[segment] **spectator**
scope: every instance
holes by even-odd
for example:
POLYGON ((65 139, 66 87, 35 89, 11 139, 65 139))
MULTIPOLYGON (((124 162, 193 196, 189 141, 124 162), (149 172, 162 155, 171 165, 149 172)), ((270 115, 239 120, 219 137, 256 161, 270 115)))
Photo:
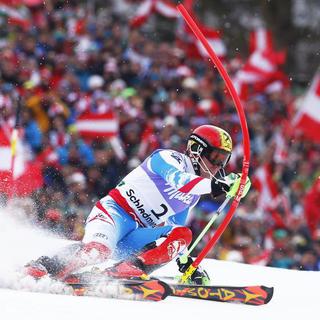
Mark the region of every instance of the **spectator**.
POLYGON ((37 123, 34 119, 32 110, 28 109, 24 109, 22 118, 22 122, 24 127, 25 132, 24 133, 24 138, 28 145, 30 146, 34 153, 38 153, 41 151, 42 147, 42 134, 37 123))
POLYGON ((70 141, 66 141, 63 146, 57 148, 57 152, 59 159, 60 164, 63 165, 70 164, 76 167, 88 166, 93 165, 95 161, 93 149, 79 137, 77 133, 71 128, 70 137, 70 141))

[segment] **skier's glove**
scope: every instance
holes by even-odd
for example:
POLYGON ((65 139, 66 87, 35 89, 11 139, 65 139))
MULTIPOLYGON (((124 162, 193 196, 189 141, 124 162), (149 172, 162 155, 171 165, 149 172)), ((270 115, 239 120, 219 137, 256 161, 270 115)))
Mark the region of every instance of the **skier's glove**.
MULTIPOLYGON (((229 188, 230 189, 226 191, 228 197, 234 197, 236 194, 239 187, 242 174, 231 173, 224 178, 224 179, 227 184, 228 184, 229 188)), ((251 182, 248 176, 247 178, 244 187, 244 189, 242 193, 241 198, 244 198, 248 192, 251 186, 251 182)))
MULTIPOLYGON (((210 279, 206 271, 204 270, 199 266, 193 273, 189 279, 188 280, 188 284, 205 285, 209 285, 210 283, 210 279)), ((178 267, 178 268, 181 273, 185 273, 185 272, 193 262, 193 259, 189 256, 186 260, 183 256, 176 259, 176 260, 178 267)))
POLYGON ((223 194, 228 192, 230 188, 227 182, 223 180, 212 179, 211 182, 211 194, 213 197, 214 198, 219 196, 223 194))

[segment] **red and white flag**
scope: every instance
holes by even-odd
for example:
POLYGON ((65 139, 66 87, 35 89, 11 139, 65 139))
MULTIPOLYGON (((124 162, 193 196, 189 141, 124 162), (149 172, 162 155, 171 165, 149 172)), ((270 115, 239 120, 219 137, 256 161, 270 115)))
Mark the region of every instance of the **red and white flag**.
POLYGON ((288 138, 285 133, 283 128, 279 129, 280 130, 275 131, 273 135, 271 140, 275 147, 273 159, 275 163, 284 163, 287 161, 289 153, 288 138))
POLYGON ((310 189, 307 192, 303 200, 304 208, 304 214, 310 231, 313 239, 317 239, 318 228, 320 221, 320 212, 319 208, 320 204, 320 178, 317 178, 314 182, 310 189))
MULTIPOLYGON (((195 37, 192 31, 183 19, 179 19, 179 23, 177 25, 177 35, 176 40, 177 44, 186 54, 190 58, 201 59, 210 57, 200 41, 195 37)), ((226 47, 222 39, 222 33, 221 31, 197 22, 199 28, 208 41, 217 56, 221 59, 225 57, 227 52, 226 47)))
POLYGON ((310 88, 304 98, 301 102, 300 108, 297 114, 293 120, 293 124, 295 127, 303 132, 304 136, 313 141, 319 143, 320 141, 320 71, 318 71, 315 76, 312 83, 310 88))
POLYGON ((272 207, 275 201, 279 194, 277 185, 273 179, 271 170, 270 165, 266 164, 261 166, 257 169, 253 178, 253 184, 255 188, 259 191, 258 207, 264 209, 268 209, 272 207))
POLYGON ((81 115, 77 119, 75 124, 77 131, 82 136, 86 138, 110 138, 118 134, 119 129, 119 125, 118 120, 113 112, 101 113, 96 113, 86 112, 81 115))
POLYGON ((159 140, 154 130, 153 126, 148 124, 144 129, 141 136, 141 142, 139 146, 138 153, 138 157, 141 159, 145 158, 147 155, 153 152, 153 150, 157 149, 160 147, 159 140))
POLYGON ((273 46, 272 35, 271 31, 267 30, 263 28, 258 28, 250 33, 249 40, 249 50, 250 54, 256 51, 273 51, 273 46))
POLYGON ((119 131, 119 123, 118 119, 114 113, 110 111, 103 113, 93 113, 88 111, 80 115, 76 121, 75 126, 77 131, 80 135, 86 139, 92 139, 101 138, 108 139, 109 142, 114 151, 116 156, 121 160, 125 159, 126 155, 125 156, 124 148, 120 139, 118 135, 119 131))
POLYGON ((245 101, 248 97, 248 84, 252 87, 251 91, 255 93, 267 91, 281 90, 288 84, 287 77, 279 68, 286 60, 286 53, 283 51, 275 52, 272 46, 271 32, 265 30, 259 29, 251 34, 250 39, 250 55, 247 61, 235 75, 233 82, 236 89, 241 99, 245 101))
POLYGON ((247 86, 250 85, 253 87, 253 92, 263 92, 269 88, 271 84, 276 83, 281 84, 277 86, 278 90, 284 87, 287 83, 287 78, 283 72, 279 70, 279 66, 285 62, 285 53, 281 52, 277 53, 265 51, 257 51, 252 53, 248 59, 248 60, 243 66, 236 74, 233 80, 236 89, 241 99, 246 100, 247 86))
POLYGON ((281 228, 286 227, 287 223, 292 215, 290 209, 289 201, 285 194, 280 193, 278 186, 276 182, 273 178, 270 164, 264 164, 257 169, 253 177, 253 185, 259 193, 257 207, 269 213, 274 225, 281 228))
MULTIPOLYGON (((194 35, 192 31, 182 18, 179 15, 179 22, 177 28, 177 45, 183 49, 189 58, 194 58, 199 59, 208 58, 209 56, 207 51, 202 44, 194 35)), ((205 37, 217 56, 221 59, 225 58, 227 50, 225 45, 222 39, 222 31, 208 26, 201 23, 197 20, 197 25, 205 37)), ((193 10, 194 2, 193 0, 185 0, 184 3, 185 8, 189 11, 191 15, 195 18, 195 14, 193 10)))
POLYGON ((22 27, 28 29, 31 25, 31 20, 29 16, 29 13, 27 8, 23 8, 23 10, 19 10, 18 5, 24 4, 13 1, 8 1, 0 0, 0 15, 5 16, 8 18, 8 24, 12 24, 21 26, 22 27))
POLYGON ((155 12, 167 18, 169 18, 173 19, 178 18, 179 14, 179 13, 175 6, 169 2, 165 0, 145 0, 140 4, 134 17, 131 19, 130 24, 131 27, 139 27, 145 23, 154 12, 155 12))
POLYGON ((5 130, 4 126, 1 127, 0 134, 0 191, 8 195, 25 196, 29 195, 34 191, 43 186, 42 165, 36 158, 31 161, 27 158, 27 153, 19 138, 16 147, 16 155, 14 167, 14 174, 12 177, 11 166, 11 153, 10 138, 11 130, 5 130))

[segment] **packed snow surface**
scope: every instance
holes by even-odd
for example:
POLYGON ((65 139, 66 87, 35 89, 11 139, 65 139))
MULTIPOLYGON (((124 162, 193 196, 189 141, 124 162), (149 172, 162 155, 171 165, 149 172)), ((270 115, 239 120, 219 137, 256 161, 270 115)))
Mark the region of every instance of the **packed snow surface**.
MULTIPOLYGON (((320 273, 279 269, 206 259, 203 264, 204 268, 208 271, 214 285, 257 285, 261 284, 275 287, 274 296, 269 304, 262 306, 251 306, 169 297, 163 301, 157 302, 146 302, 50 294, 7 289, 0 289, 0 319, 6 320, 17 319, 47 320, 80 319, 138 319, 148 318, 154 320, 172 319, 178 317, 182 319, 230 319, 234 320, 249 319, 267 320, 276 319, 301 320, 310 317, 316 319, 320 316, 319 303, 320 273)), ((65 241, 38 230, 28 223, 22 222, 20 217, 2 210, 0 214, 0 287, 13 285, 16 278, 16 271, 26 262, 42 254, 51 254, 64 245, 65 241)), ((176 275, 176 269, 175 262, 157 271, 157 275, 176 275)))

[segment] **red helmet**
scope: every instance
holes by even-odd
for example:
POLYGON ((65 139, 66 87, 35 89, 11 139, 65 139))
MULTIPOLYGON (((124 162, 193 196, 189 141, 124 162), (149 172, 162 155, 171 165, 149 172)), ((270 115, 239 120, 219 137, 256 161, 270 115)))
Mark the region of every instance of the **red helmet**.
POLYGON ((232 140, 229 134, 224 130, 218 127, 211 125, 202 125, 194 130, 190 136, 188 140, 187 149, 188 154, 190 155, 197 174, 199 174, 201 165, 199 162, 203 156, 212 164, 222 168, 220 169, 224 168, 230 159, 232 150, 232 140))

